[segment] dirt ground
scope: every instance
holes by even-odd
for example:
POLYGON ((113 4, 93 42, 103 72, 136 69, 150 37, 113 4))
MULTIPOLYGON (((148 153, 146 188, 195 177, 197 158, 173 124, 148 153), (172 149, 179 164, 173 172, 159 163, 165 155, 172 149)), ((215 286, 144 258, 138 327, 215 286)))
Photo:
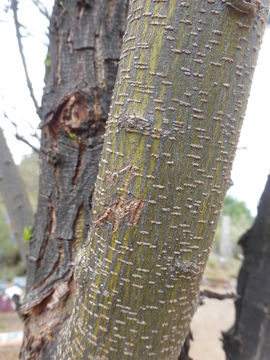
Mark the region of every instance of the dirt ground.
POLYGON ((225 356, 222 347, 221 336, 222 338, 221 332, 229 329, 233 323, 234 319, 234 306, 232 300, 225 300, 221 301, 210 299, 208 299, 203 306, 200 306, 195 315, 192 322, 192 329, 194 341, 191 344, 191 350, 190 355, 193 360, 225 360, 225 356))
MULTIPOLYGON (((233 324, 234 314, 234 306, 232 300, 225 300, 221 301, 210 299, 206 299, 204 305, 199 307, 192 322, 192 329, 194 340, 191 345, 191 356, 193 360, 225 360, 225 356, 222 349, 221 336, 221 331, 225 331, 233 324)), ((22 325, 21 321, 15 313, 7 313, 9 314, 0 313, 0 332, 11 331, 17 331, 22 330, 22 325)), ((19 348, 14 348, 7 350, 0 350, 0 360, 18 360, 19 348)), ((227 291, 232 291, 232 288, 225 284, 220 284, 217 286, 207 286, 207 288, 223 293, 227 291)))

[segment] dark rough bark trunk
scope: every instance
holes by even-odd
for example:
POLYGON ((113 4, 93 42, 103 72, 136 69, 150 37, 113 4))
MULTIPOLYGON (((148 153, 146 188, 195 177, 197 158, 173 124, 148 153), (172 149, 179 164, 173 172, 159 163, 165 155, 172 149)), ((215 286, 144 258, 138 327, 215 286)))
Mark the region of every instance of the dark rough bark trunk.
POLYGON ((5 205, 11 220, 12 228, 14 231, 22 260, 23 260, 26 265, 26 259, 28 252, 28 244, 23 241, 22 237, 24 228, 32 225, 33 219, 33 213, 23 181, 20 176, 18 169, 13 159, 6 142, 2 129, 0 127, 0 191, 5 205))
POLYGON ((228 360, 269 360, 270 354, 270 260, 270 175, 258 206, 258 213, 253 227, 241 237, 240 241, 244 254, 244 261, 238 277, 238 282, 237 291, 239 298, 236 302, 236 319, 233 328, 224 334, 224 348, 228 360))
POLYGON ((128 0, 93 1, 56 0, 50 24, 50 44, 46 63, 47 67, 42 107, 41 173, 38 205, 30 248, 28 272, 27 295, 19 310, 25 321, 25 335, 21 355, 21 359, 51 359, 55 350, 54 346, 57 335, 70 314, 74 289, 73 270, 75 254, 85 240, 89 228, 92 196, 102 147, 105 124, 107 118, 120 55, 123 34, 125 30, 128 0))

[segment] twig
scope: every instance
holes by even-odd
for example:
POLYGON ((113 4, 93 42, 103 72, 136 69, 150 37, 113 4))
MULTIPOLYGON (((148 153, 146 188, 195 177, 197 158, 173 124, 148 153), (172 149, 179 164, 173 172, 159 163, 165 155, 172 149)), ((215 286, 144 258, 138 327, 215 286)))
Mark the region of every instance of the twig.
POLYGON ((40 150, 29 142, 29 141, 17 133, 15 135, 16 139, 17 139, 23 142, 31 148, 34 152, 39 153, 40 153, 40 150))
POLYGON ((3 114, 6 119, 13 125, 16 131, 15 135, 16 139, 17 139, 23 142, 29 146, 34 152, 39 153, 40 153, 40 150, 29 142, 29 141, 22 136, 18 133, 18 129, 17 124, 10 119, 7 114, 3 111, 3 114))
POLYGON ((30 93, 30 96, 33 102, 37 113, 39 116, 40 108, 34 94, 32 83, 30 79, 27 67, 22 44, 22 36, 20 30, 21 25, 18 20, 18 4, 17 0, 11 0, 11 8, 13 12, 13 15, 14 23, 16 31, 16 35, 18 43, 19 50, 26 78, 27 85, 30 93))
POLYGON ((28 121, 25 120, 29 127, 32 129, 33 133, 30 135, 35 138, 36 138, 40 143, 41 139, 39 135, 32 124, 28 121))
POLYGON ((50 16, 48 11, 44 4, 43 4, 38 0, 32 0, 32 1, 34 4, 39 10, 41 14, 45 16, 48 20, 50 20, 50 16))
POLYGON ((41 14, 45 16, 48 20, 50 20, 50 16, 48 11, 44 4, 43 4, 38 0, 32 0, 34 4, 39 10, 41 14))
POLYGON ((200 297, 205 298, 205 297, 207 298, 221 300, 231 299, 235 300, 237 299, 237 295, 236 294, 232 292, 230 293, 226 293, 222 294, 209 290, 203 290, 201 291, 200 292, 200 297))

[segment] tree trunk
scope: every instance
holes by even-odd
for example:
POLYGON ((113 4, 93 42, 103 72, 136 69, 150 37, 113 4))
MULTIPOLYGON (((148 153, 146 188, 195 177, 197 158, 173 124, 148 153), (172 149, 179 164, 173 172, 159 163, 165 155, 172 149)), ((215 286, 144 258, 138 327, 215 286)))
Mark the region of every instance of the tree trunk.
POLYGON ((93 201, 92 220, 89 236, 77 258, 76 275, 77 292, 72 314, 58 344, 57 359, 176 359, 187 333, 192 316, 196 308, 200 282, 207 259, 222 202, 229 183, 229 178, 260 43, 267 17, 269 1, 263 1, 257 10, 255 3, 214 1, 190 2, 147 0, 131 1, 121 59, 93 201))
POLYGON ((245 258, 238 277, 238 285, 237 290, 239 298, 236 302, 236 320, 233 328, 224 334, 224 348, 228 360, 237 360, 241 359, 250 360, 268 360, 270 352, 270 280, 269 276, 270 270, 270 264, 269 260, 270 256, 270 175, 259 204, 257 217, 253 226, 247 233, 242 236, 240 243, 243 248, 245 258))
POLYGON ((180 354, 177 360, 194 360, 189 356, 191 341, 193 341, 193 336, 191 331, 190 329, 185 339, 183 346, 182 346, 180 354))
POLYGON ((20 355, 22 359, 51 359, 55 351, 55 343, 58 334, 70 314, 74 289, 73 269, 75 254, 85 240, 89 228, 92 196, 102 148, 104 131, 117 71, 123 35, 126 23, 128 0, 93 1, 56 0, 50 24, 50 44, 46 63, 47 65, 42 110, 41 172, 38 205, 30 248, 28 271, 27 295, 20 307, 20 313, 25 320, 24 340, 20 355))
POLYGON ((17 167, 13 159, 6 142, 2 129, 0 127, 0 191, 6 208, 11 220, 12 228, 14 231, 22 260, 26 264, 26 257, 28 253, 28 244, 22 240, 25 227, 31 226, 33 221, 33 212, 22 180, 17 167))

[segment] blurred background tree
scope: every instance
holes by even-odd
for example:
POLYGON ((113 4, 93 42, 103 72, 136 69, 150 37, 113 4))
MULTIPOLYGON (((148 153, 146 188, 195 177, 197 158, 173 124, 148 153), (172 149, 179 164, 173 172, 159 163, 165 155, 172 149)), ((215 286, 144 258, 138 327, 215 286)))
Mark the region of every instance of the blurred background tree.
POLYGON ((30 203, 34 212, 35 212, 37 204, 38 189, 39 171, 39 155, 36 153, 32 153, 32 154, 24 156, 19 166, 19 171, 22 178, 25 184, 27 193, 28 193, 30 203))
MULTIPOLYGON (((25 266, 21 260, 19 250, 16 241, 10 217, 0 194, 0 278, 6 280, 12 280, 14 276, 23 275, 25 272, 25 266)), ((24 182, 29 200, 34 211, 35 211, 37 203, 38 185, 39 170, 38 155, 39 154, 34 153, 24 156, 19 166, 18 167, 20 176, 21 176, 24 182)))
POLYGON ((243 258, 242 251, 238 243, 238 241, 242 234, 248 230, 252 226, 254 219, 250 211, 244 202, 236 199, 228 194, 225 199, 221 213, 219 218, 218 225, 215 235, 212 252, 211 252, 206 271, 206 277, 213 279, 217 279, 236 278, 238 272, 240 267, 242 258, 243 258))
POLYGON ((241 249, 238 245, 238 241, 240 237, 246 230, 250 228, 252 224, 254 219, 250 211, 246 206, 245 202, 237 200, 233 197, 228 195, 225 199, 222 210, 219 220, 218 227, 215 235, 214 246, 213 251, 219 255, 223 255, 222 250, 222 233, 226 232, 229 238, 225 239, 230 243, 231 247, 231 253, 234 257, 238 258, 241 253, 241 249), (224 221, 224 219, 229 218, 229 221, 224 221), (229 229, 223 229, 227 225, 229 229))

